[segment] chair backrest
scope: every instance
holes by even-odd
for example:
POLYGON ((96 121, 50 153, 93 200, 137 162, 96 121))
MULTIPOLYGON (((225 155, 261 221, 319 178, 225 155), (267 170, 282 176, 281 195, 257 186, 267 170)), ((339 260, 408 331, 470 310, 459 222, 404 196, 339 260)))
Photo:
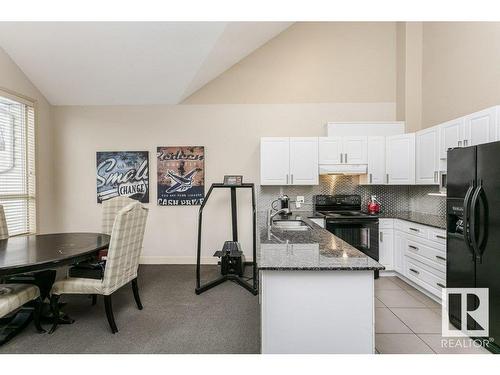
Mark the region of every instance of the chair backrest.
POLYGON ((102 204, 103 211, 102 218, 102 232, 106 234, 111 234, 116 216, 121 209, 126 206, 136 201, 130 198, 121 196, 104 201, 102 204))
POLYGON ((137 273, 140 255, 142 250, 143 241, 148 209, 143 207, 141 203, 135 201, 121 209, 116 216, 111 235, 111 239, 108 251, 106 265, 103 280, 103 294, 108 295, 127 283, 137 277, 137 273))
POLYGON ((2 205, 0 205, 0 240, 8 238, 9 236, 8 228, 6 219, 4 209, 2 205))

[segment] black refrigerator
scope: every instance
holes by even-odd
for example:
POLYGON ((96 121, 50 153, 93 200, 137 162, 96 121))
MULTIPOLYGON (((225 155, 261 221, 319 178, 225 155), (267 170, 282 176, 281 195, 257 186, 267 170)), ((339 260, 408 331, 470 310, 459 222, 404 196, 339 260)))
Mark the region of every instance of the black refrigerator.
MULTIPOLYGON (((493 339, 488 347, 491 351, 500 352, 500 207, 500 141, 476 146, 449 150, 447 158, 447 288, 489 288, 489 337, 493 339)), ((460 308, 460 296, 450 296, 449 303, 450 321, 456 328, 461 327, 460 308)), ((469 312, 479 303, 473 296, 469 296, 467 303, 469 312)), ((466 324, 469 329, 477 328, 476 323, 468 316, 466 324)))

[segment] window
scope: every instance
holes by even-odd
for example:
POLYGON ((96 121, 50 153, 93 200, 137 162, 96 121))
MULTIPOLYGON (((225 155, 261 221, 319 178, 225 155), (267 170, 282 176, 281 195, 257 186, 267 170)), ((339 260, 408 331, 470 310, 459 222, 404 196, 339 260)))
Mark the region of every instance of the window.
POLYGON ((33 103, 0 91, 0 205, 4 206, 9 231, 9 235, 29 234, 36 232, 35 169, 35 141, 34 130, 35 116, 33 103))

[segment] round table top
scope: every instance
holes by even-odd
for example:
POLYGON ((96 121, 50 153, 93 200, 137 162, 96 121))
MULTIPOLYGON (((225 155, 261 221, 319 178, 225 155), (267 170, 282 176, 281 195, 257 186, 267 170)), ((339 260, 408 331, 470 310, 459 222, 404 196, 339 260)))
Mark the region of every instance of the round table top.
POLYGON ((0 241, 0 276, 4 276, 46 269, 78 262, 86 259, 98 251, 109 247, 110 235, 99 233, 56 233, 50 234, 19 236, 11 237, 0 241))

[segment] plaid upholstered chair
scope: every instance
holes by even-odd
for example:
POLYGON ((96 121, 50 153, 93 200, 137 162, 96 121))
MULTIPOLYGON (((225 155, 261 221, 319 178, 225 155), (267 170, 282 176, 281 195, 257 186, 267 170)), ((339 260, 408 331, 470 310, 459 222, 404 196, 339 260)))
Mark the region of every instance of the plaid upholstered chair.
POLYGON ((112 231, 114 222, 117 215, 120 210, 124 207, 136 201, 130 198, 124 196, 120 196, 104 201, 102 204, 103 213, 102 216, 102 233, 110 235, 112 231))
POLYGON ((37 286, 26 284, 0 284, 0 318, 4 317, 10 313, 15 311, 27 303, 34 300, 35 302, 34 321, 36 328, 40 333, 45 332, 40 325, 41 302, 39 289, 37 286))
MULTIPOLYGON (((55 282, 51 291, 51 308, 55 317, 59 316, 58 301, 62 294, 95 294, 104 296, 106 315, 113 334, 118 332, 113 313, 111 296, 117 290, 131 281, 135 300, 139 311, 143 308, 139 295, 137 280, 137 273, 142 246, 148 209, 135 201, 120 210, 116 216, 111 234, 111 237, 103 279, 101 280, 81 278, 67 278, 55 282)), ((55 319, 50 334, 57 328, 57 319, 55 319)))
POLYGON ((6 219, 4 209, 2 205, 0 205, 0 240, 8 238, 9 236, 8 228, 6 219))

